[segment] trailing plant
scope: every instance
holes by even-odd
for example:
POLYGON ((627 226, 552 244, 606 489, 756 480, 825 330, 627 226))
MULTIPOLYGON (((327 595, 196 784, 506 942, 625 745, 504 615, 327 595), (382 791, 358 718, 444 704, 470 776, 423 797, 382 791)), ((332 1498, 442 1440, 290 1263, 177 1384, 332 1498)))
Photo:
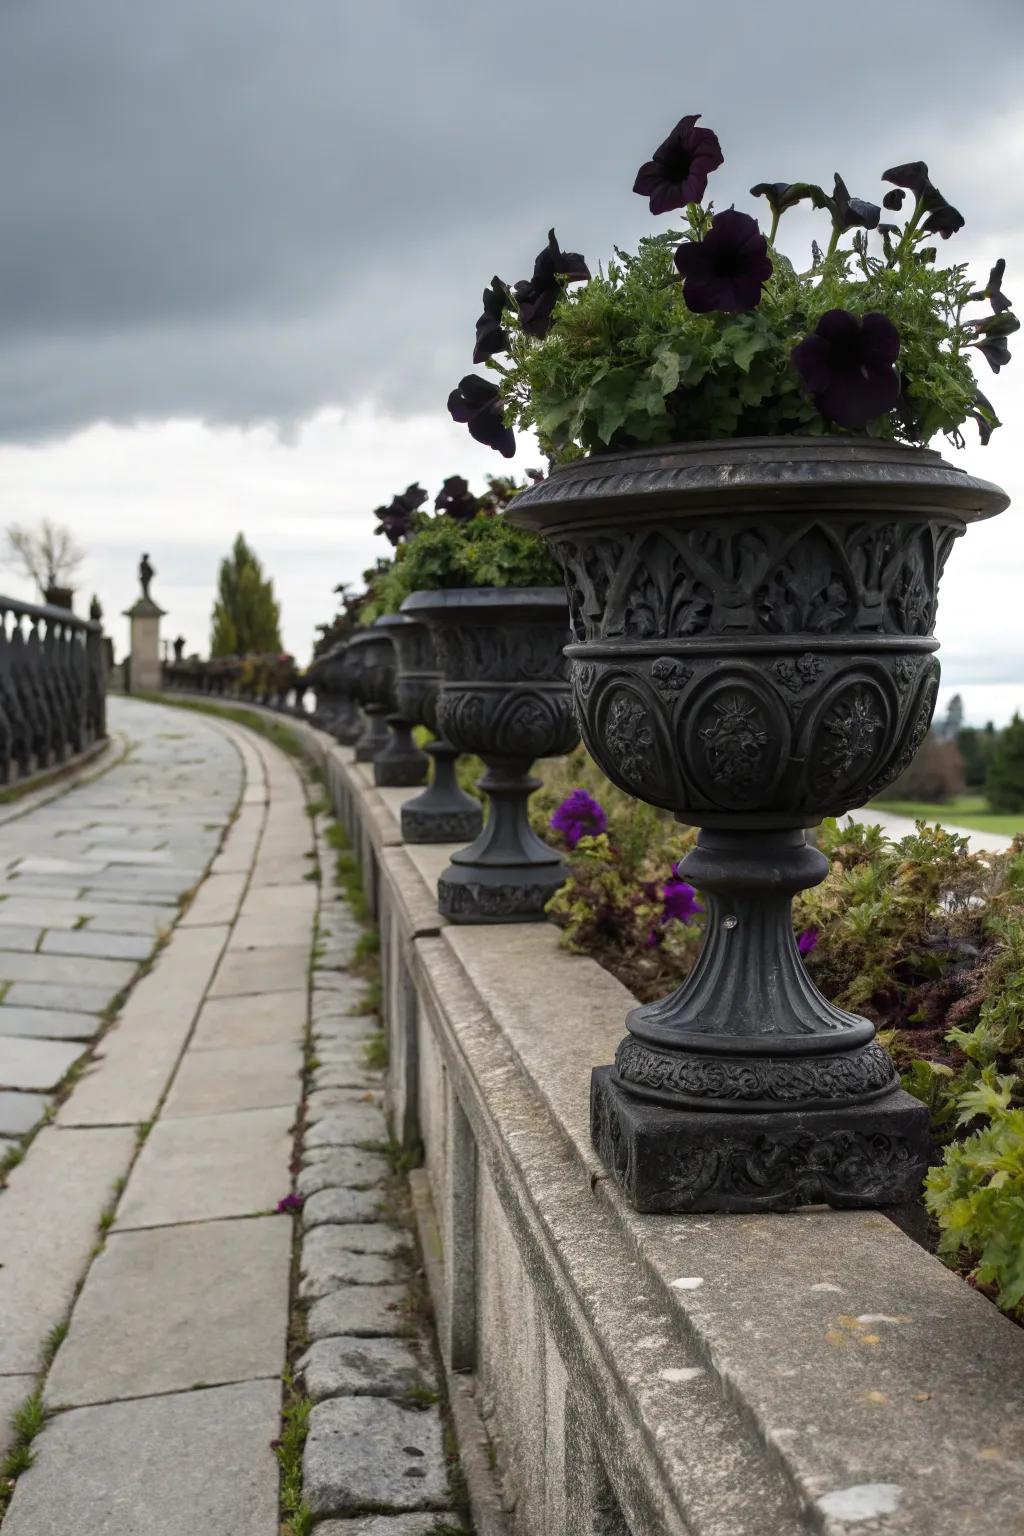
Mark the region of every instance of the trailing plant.
POLYGON ((692 115, 683 118, 637 174, 634 191, 648 198, 655 216, 682 209, 682 227, 643 238, 635 252, 620 250, 593 276, 581 253, 562 250, 553 229, 529 279, 510 284, 495 276, 484 293, 472 361, 495 372, 497 380, 467 374, 448 398, 449 413, 477 439, 511 458, 515 451, 514 427, 536 429, 542 449, 556 460, 632 446, 742 436, 852 432, 924 445, 939 431, 961 444, 960 428, 970 418, 986 443, 999 421, 971 371, 971 354, 980 353, 996 373, 1011 358, 1006 339, 1020 327, 1001 288, 1006 263, 999 260, 980 289, 962 264, 940 265, 937 246, 963 227, 964 219, 935 186, 923 161, 894 166, 881 177, 890 187, 878 204, 851 196, 838 173, 831 191, 810 183, 756 183, 750 195, 766 199, 771 221, 766 235, 750 213, 703 202, 709 177, 724 161, 718 138, 692 115), (827 216, 825 249, 813 241, 809 261, 794 262, 778 247, 779 224, 788 211, 804 201, 827 216))

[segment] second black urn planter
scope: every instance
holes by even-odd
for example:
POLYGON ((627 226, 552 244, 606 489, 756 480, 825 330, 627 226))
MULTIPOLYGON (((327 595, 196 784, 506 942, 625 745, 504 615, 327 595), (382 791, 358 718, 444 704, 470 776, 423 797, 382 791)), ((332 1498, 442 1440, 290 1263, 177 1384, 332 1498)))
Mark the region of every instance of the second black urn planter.
POLYGON ((631 451, 573 462, 517 498, 509 520, 542 532, 565 573, 572 614, 572 682, 586 745, 609 778, 629 793, 703 829, 679 871, 707 898, 705 945, 687 982, 664 1000, 633 1009, 613 1067, 594 1070, 591 1127, 595 1145, 638 1209, 650 1211, 786 1209, 821 1200, 839 1206, 890 1205, 916 1193, 930 1153, 927 1110, 903 1090, 870 1022, 830 1004, 815 988, 797 950, 790 911, 793 895, 825 878, 827 860, 806 842, 805 828, 871 800, 908 765, 928 730, 939 682, 933 633, 939 578, 952 545, 968 523, 1006 507, 1005 493, 948 465, 934 452, 862 438, 738 439, 631 451))
POLYGON ((440 911, 454 923, 518 922, 543 919, 545 904, 565 880, 564 860, 530 829, 527 799, 540 782, 529 775, 535 758, 566 754, 580 739, 572 711, 563 647, 568 637, 568 609, 563 591, 549 588, 456 588, 412 593, 403 604, 403 612, 427 623, 432 632, 442 679, 437 700, 437 727, 456 751, 479 754, 488 768, 479 785, 489 796, 490 813, 481 833, 469 846, 453 856, 438 885, 440 911))

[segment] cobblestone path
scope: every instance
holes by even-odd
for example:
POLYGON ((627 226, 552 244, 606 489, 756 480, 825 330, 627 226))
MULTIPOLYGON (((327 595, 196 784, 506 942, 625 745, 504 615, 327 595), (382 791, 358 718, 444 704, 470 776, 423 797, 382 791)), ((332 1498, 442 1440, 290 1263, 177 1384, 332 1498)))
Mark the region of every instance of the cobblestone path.
POLYGON ((229 722, 134 701, 112 700, 113 756, 71 785, 0 809, 0 1147, 8 1167, 0 1199, 0 1448, 19 1445, 15 1411, 28 1400, 46 1415, 2 1520, 2 1536, 277 1536, 280 1528, 278 1460, 295 1235, 303 1235, 298 1281, 308 1347, 296 1369, 312 1406, 303 1492, 322 1536, 406 1536, 463 1529, 449 1508, 446 1460, 427 1327, 406 1306, 416 1258, 408 1231, 394 1220, 388 1162, 372 1145, 386 1142, 381 1075, 364 1065, 376 1018, 356 1016, 363 983, 349 973, 361 928, 334 886, 324 818, 311 817, 302 775, 279 748, 229 722), (301 1218, 275 1210, 295 1185, 306 1202, 301 1218), (302 1101, 306 1045, 313 1051, 309 1096, 302 1101))

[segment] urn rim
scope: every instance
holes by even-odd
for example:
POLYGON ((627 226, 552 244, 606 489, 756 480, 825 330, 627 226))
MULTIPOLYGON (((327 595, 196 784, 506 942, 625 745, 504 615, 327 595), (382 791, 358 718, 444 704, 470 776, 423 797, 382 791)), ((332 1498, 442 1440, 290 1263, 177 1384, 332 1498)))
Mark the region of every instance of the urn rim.
POLYGON ((817 437, 783 435, 757 438, 727 438, 631 448, 586 456, 552 468, 546 479, 520 493, 504 514, 513 525, 547 533, 582 522, 610 521, 633 512, 706 516, 754 510, 759 515, 792 511, 805 514, 815 499, 825 499, 827 513, 864 512, 891 515, 926 512, 968 523, 994 516, 1008 507, 1011 499, 1002 488, 947 462, 938 451, 888 440, 825 435, 817 437))
POLYGON ((568 600, 563 586, 553 587, 457 587, 418 590, 407 596, 402 605, 402 613, 410 617, 437 621, 467 619, 472 620, 484 616, 502 617, 511 620, 557 620, 564 614, 568 624, 568 600))

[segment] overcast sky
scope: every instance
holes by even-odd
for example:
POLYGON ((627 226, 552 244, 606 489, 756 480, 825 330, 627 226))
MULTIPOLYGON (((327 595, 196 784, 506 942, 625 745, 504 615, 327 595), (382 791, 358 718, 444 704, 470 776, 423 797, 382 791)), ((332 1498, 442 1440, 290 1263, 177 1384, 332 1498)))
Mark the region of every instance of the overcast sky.
MULTIPOLYGON (((973 262, 981 278, 998 255, 1007 257, 1006 291, 1024 307, 1024 7, 1019 0, 863 0, 853 7, 793 0, 638 0, 554 6, 547 0, 215 0, 0 0, 0 525, 49 515, 69 525, 90 554, 79 584, 100 594, 120 652, 139 552, 150 552, 166 628, 205 653, 217 560, 242 528, 276 581, 288 648, 305 657, 315 623, 331 615, 335 582, 355 579, 376 553, 371 509, 417 478, 433 492, 454 471, 478 484, 505 465, 447 420, 445 396, 469 364, 481 288, 495 270, 510 280, 527 275, 550 226, 593 265, 652 226, 645 202, 630 192, 634 171, 683 113, 699 111, 719 135, 727 160, 712 182, 716 202, 764 212, 746 190, 756 180, 845 178, 853 194, 878 200, 886 166, 921 157, 968 225, 942 255, 973 262)), ((988 447, 949 456, 1007 487, 1016 505, 960 543, 944 580, 939 626, 947 684, 963 688, 972 717, 1024 708, 1024 355, 995 379, 981 361, 979 380, 1007 424, 988 447)), ((0 567, 0 589, 28 593, 12 569, 0 567)), ((513 463, 520 471, 539 460, 527 443, 513 463)))

